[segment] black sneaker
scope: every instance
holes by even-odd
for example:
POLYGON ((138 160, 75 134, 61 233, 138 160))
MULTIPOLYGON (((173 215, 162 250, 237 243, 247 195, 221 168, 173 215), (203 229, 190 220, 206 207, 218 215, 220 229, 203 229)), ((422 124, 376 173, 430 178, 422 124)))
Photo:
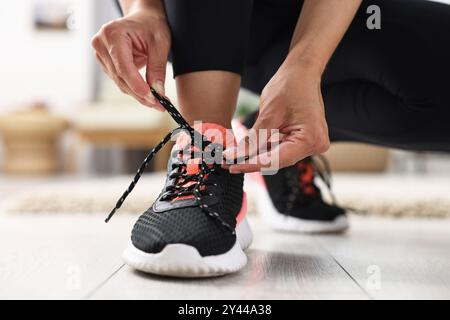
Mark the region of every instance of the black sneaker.
MULTIPOLYGON (((173 149, 171 158, 168 164, 168 173, 164 188, 156 201, 138 220, 133 229, 130 243, 123 256, 126 263, 136 269, 154 274, 184 277, 216 276, 238 271, 246 265, 247 257, 243 251, 251 245, 252 234, 246 218, 246 197, 243 191, 243 175, 233 175, 216 163, 205 166, 201 156, 193 156, 189 135, 181 133, 173 149)), ((225 136, 225 128, 214 124, 203 124, 195 129, 209 139, 208 130, 212 128, 218 130, 225 136)))
MULTIPOLYGON (((278 230, 293 231, 308 233, 342 232, 348 228, 348 221, 345 209, 335 204, 330 204, 324 201, 320 189, 317 185, 315 179, 319 177, 330 187, 329 175, 321 173, 313 159, 309 157, 292 166, 280 169, 275 175, 262 175, 258 173, 253 173, 249 175, 258 187, 256 203, 258 213, 274 228, 278 230)), ((243 125, 235 121, 233 126, 236 137, 244 135, 247 128, 252 127, 255 120, 256 113, 247 118, 243 125)))

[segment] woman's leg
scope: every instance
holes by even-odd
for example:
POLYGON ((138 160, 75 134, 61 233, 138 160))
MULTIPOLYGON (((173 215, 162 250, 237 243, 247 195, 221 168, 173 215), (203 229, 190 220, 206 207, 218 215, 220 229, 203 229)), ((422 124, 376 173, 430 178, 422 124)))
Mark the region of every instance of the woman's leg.
POLYGON ((177 92, 182 114, 191 125, 195 121, 201 121, 205 123, 213 123, 218 124, 226 128, 231 128, 231 122, 235 109, 240 86, 241 76, 236 73, 225 71, 213 70, 215 71, 202 71, 183 74, 176 77, 177 92))
MULTIPOLYGON (((450 31, 450 6, 429 1, 419 0, 379 0, 377 1, 364 1, 352 25, 330 61, 323 77, 323 93, 330 132, 330 138, 334 141, 357 141, 407 149, 445 151, 450 151, 450 92, 448 88, 448 76, 450 72, 450 43, 447 39, 450 31), (370 4, 377 4, 381 7, 382 30, 369 30, 366 26, 367 15, 366 10, 370 4)), ((286 26, 271 43, 273 44, 250 61, 244 72, 243 85, 255 92, 260 92, 275 72, 287 54, 290 40, 290 29, 286 26)), ((297 7, 292 4, 291 14, 297 13, 297 7)), ((252 35, 259 30, 252 28, 252 35)), ((260 39, 254 35, 253 39, 260 39)))
POLYGON ((242 81, 242 87, 259 94, 280 66, 288 54, 290 43, 303 3, 302 1, 280 0, 265 0, 263 1, 254 1, 252 18, 249 39, 249 45, 246 63, 244 70, 242 81))
POLYGON ((182 114, 191 123, 197 120, 219 124, 225 127, 230 127, 231 121, 235 108, 241 80, 241 74, 244 66, 247 47, 248 34, 252 10, 252 1, 246 0, 229 0, 221 1, 199 0, 166 0, 166 9, 172 33, 173 48, 172 57, 179 101, 182 114))
POLYGON ((447 123, 450 119, 450 92, 448 88, 448 75, 450 71, 450 43, 447 39, 450 31, 450 6, 429 1, 417 0, 377 0, 363 3, 361 9, 330 62, 323 78, 323 90, 331 138, 335 140, 348 140, 365 142, 399 148, 419 150, 442 151, 450 151, 450 128, 447 123), (377 4, 381 9, 381 30, 370 30, 365 26, 368 15, 364 12, 369 4, 377 4))

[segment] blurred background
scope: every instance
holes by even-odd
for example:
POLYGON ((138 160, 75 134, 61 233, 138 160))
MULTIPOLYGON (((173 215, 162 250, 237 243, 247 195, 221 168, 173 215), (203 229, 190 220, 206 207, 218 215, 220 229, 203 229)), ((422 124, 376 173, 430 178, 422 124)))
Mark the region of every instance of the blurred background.
MULTIPOLYGON (((30 181, 51 182, 58 181, 47 191, 53 200, 34 194, 25 193, 31 200, 14 202, 15 211, 49 211, 48 202, 54 202, 55 192, 74 181, 85 181, 110 184, 107 178, 124 177, 124 183, 117 185, 124 188, 129 174, 133 173, 143 158, 147 150, 157 143, 173 124, 168 116, 142 107, 119 91, 107 77, 103 75, 95 60, 90 44, 90 39, 105 22, 118 17, 118 11, 112 0, 22 0, 10 2, 7 10, 0 10, 0 33, 3 41, 0 64, 0 187, 16 183, 29 185, 30 181)), ((414 153, 359 144, 334 144, 326 155, 336 176, 336 191, 343 201, 361 207, 361 190, 381 190, 383 200, 404 185, 405 177, 413 178, 411 200, 425 196, 420 187, 429 182, 432 190, 443 189, 439 183, 450 171, 450 155, 435 153, 414 153), (385 178, 399 175, 403 178, 394 180, 386 191, 385 178), (369 189, 361 188, 361 184, 367 185, 369 189)), ((240 95, 237 116, 244 116, 257 108, 258 98, 243 90, 240 95)), ((149 172, 157 172, 165 169, 169 148, 165 148, 152 163, 149 172)), ((166 86, 169 97, 176 103, 175 89, 169 65, 166 86)), ((0 201, 22 193, 23 188, 18 188, 0 198, 0 201)), ((91 190, 87 187, 72 186, 69 190, 91 190)), ((425 201, 433 199, 427 190, 425 201)), ((89 212, 89 206, 80 206, 89 212)), ((56 206, 55 211, 65 209, 56 206)))
MULTIPOLYGON (((351 228, 345 235, 308 236, 276 234, 258 222, 255 212, 256 189, 249 180, 245 182, 250 218, 256 226, 256 249, 250 251, 252 264, 240 276, 203 282, 203 287, 189 281, 167 282, 138 274, 123 266, 120 256, 138 214, 144 212, 158 195, 164 182, 169 146, 161 151, 112 222, 106 225, 103 221, 127 186, 145 155, 174 124, 168 116, 143 107, 119 91, 101 71, 95 59, 90 41, 101 25, 119 16, 113 0, 10 0, 0 12, 0 187, 0 299, 23 298, 174 298, 237 297, 249 298, 249 292, 257 292, 256 297, 322 298, 360 297, 363 287, 375 298, 450 298, 449 258, 450 232, 450 155, 439 153, 415 153, 360 144, 334 143, 326 156, 333 172, 333 192, 339 204, 350 210, 351 228), (382 271, 382 287, 371 290, 367 285, 375 274, 371 270, 382 271)), ((235 117, 242 117, 257 109, 258 97, 242 90, 235 117)), ((177 102, 171 67, 167 66, 166 92, 173 102, 177 102)), ((332 198, 327 186, 321 185, 326 198, 332 198)))

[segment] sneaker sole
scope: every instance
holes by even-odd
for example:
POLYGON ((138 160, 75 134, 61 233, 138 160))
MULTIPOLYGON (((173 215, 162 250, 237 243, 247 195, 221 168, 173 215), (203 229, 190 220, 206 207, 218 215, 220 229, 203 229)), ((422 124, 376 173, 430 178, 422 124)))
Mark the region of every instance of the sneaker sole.
POLYGON ((338 217, 332 221, 315 221, 302 219, 289 216, 279 213, 273 204, 266 190, 262 187, 258 186, 259 190, 258 194, 257 209, 258 213, 262 218, 265 221, 274 229, 280 231, 285 231, 311 234, 326 233, 337 233, 342 232, 349 228, 348 218, 344 215, 338 217))
POLYGON ((140 271, 159 275, 190 278, 195 277, 205 277, 218 276, 236 272, 243 268, 247 262, 247 257, 244 252, 251 244, 253 237, 248 221, 245 218, 239 225, 236 230, 237 239, 235 244, 228 252, 218 255, 214 255, 202 257, 196 248, 192 246, 184 244, 168 244, 161 252, 154 254, 146 253, 138 249, 130 242, 127 248, 123 254, 123 259, 126 264, 140 271))

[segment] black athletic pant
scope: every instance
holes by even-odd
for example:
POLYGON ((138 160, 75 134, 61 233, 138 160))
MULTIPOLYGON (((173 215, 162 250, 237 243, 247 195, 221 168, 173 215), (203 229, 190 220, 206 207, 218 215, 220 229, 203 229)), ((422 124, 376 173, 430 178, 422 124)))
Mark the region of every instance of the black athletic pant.
MULTIPOLYGON (((322 80, 326 114, 332 141, 357 141, 413 150, 450 151, 450 6, 423 0, 365 0, 352 24, 328 65, 322 80), (381 30, 369 30, 365 24, 369 16, 366 12, 367 6, 377 4, 381 9, 381 30)), ((292 34, 302 6, 302 1, 293 0, 166 0, 166 8, 173 39, 172 57, 175 75, 202 70, 225 70, 241 74, 243 86, 257 93, 261 91, 286 57, 292 34)))

